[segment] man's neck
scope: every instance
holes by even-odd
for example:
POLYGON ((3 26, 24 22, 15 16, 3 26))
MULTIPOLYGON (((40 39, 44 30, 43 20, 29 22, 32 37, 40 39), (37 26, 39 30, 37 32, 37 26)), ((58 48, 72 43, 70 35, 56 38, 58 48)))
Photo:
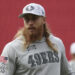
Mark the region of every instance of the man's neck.
POLYGON ((41 40, 43 36, 29 36, 27 37, 26 38, 26 42, 31 43, 33 43, 37 41, 37 40, 41 40))

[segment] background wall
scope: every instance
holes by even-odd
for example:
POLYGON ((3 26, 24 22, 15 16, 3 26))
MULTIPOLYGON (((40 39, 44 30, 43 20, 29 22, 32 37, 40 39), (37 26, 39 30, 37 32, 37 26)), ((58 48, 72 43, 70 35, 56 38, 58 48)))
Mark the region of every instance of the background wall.
POLYGON ((0 0, 0 55, 2 51, 6 43, 7 43, 13 39, 13 37, 16 33, 19 28, 23 27, 23 20, 18 18, 18 15, 22 12, 22 8, 27 4, 33 2, 38 3, 44 6, 45 10, 46 10, 47 20, 47 21, 49 25, 50 26, 48 26, 50 30, 51 28, 52 33, 57 36, 61 38, 63 41, 66 48, 66 53, 68 60, 70 59, 70 55, 69 50, 70 44, 75 41, 75 0, 0 0))

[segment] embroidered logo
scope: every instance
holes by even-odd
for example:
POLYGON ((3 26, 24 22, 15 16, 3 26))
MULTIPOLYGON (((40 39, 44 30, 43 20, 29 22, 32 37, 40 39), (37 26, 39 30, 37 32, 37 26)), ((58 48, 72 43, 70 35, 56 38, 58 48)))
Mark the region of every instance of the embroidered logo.
POLYGON ((28 51, 35 49, 36 49, 36 45, 31 45, 33 46, 29 46, 28 49, 27 47, 28 51))
POLYGON ((34 10, 34 7, 33 6, 29 6, 25 9, 28 11, 30 11, 34 10))

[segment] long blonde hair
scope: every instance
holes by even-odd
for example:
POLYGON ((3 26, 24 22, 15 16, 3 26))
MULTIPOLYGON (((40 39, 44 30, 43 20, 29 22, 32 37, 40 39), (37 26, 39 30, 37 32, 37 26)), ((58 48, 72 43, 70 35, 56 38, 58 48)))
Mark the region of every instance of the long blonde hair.
MULTIPOLYGON (((50 31, 49 33, 49 29, 48 29, 46 24, 42 25, 44 26, 44 35, 46 39, 46 41, 48 45, 53 51, 58 52, 57 48, 54 47, 55 43, 54 45, 49 38, 49 37, 51 33, 50 31)), ((24 26, 23 28, 19 29, 15 36, 14 35, 14 39, 20 36, 20 35, 24 35, 25 30, 24 26)), ((26 49, 27 48, 26 43, 26 41, 24 41, 24 45, 26 49)))

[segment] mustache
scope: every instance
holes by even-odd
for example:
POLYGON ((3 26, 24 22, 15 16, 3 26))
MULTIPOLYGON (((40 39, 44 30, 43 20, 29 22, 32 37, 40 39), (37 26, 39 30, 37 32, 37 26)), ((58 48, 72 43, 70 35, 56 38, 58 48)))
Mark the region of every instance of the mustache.
POLYGON ((34 27, 30 27, 27 29, 37 29, 34 27))

